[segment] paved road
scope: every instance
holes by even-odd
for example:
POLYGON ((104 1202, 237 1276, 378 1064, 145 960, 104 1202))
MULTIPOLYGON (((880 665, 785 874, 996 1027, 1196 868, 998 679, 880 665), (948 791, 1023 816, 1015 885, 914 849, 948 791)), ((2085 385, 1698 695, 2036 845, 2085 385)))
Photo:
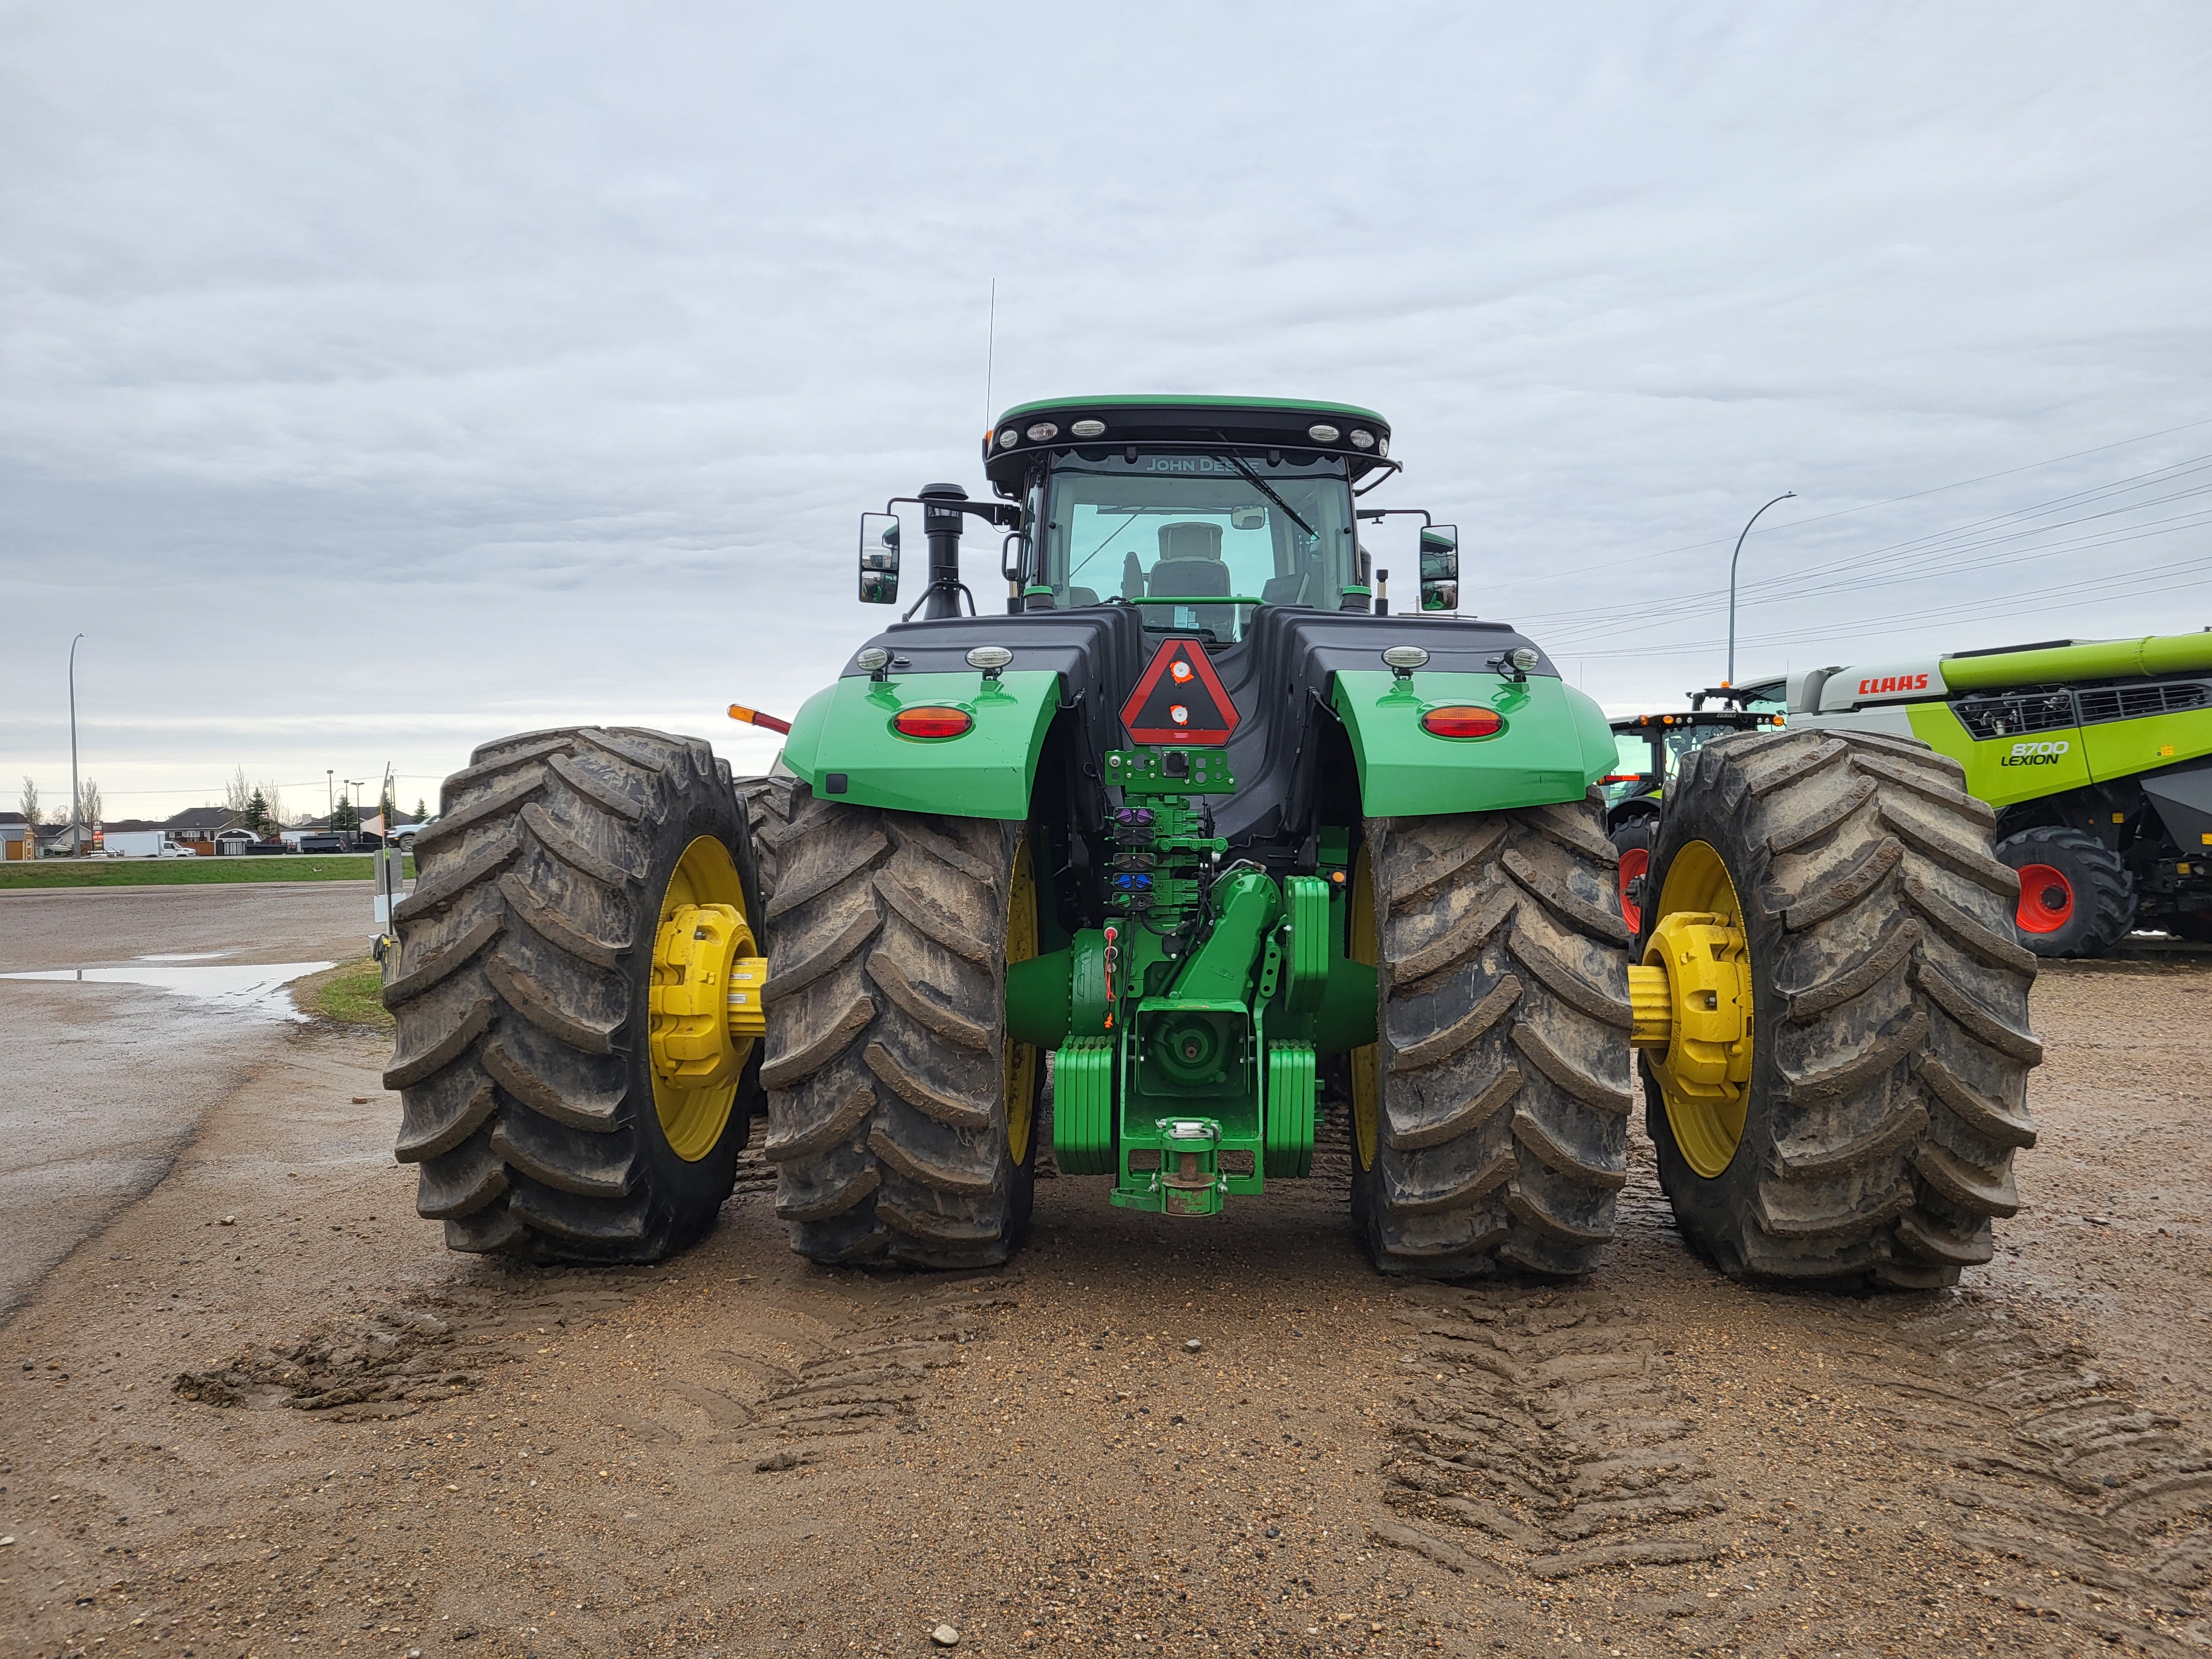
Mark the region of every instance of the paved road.
POLYGON ((0 1209, 11 1218, 7 1249, 0 1252, 0 1321, 58 1262, 118 1208, 158 1183, 207 1112, 275 1055, 291 1028, 288 1003, 272 989, 294 969, 254 972, 252 964, 319 964, 360 956, 371 933, 369 884, 349 883, 55 890, 0 894, 0 975, 92 970, 82 982, 0 976, 0 1209), (166 984, 121 982, 141 975, 166 984))

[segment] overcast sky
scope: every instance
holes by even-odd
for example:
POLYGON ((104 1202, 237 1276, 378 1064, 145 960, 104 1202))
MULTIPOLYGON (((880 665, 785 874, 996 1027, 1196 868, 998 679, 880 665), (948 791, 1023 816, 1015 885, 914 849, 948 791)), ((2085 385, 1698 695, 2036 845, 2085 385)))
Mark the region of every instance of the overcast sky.
MULTIPOLYGON (((1747 544, 1738 674, 2036 639, 2197 629, 2212 619, 2212 8, 2174 6, 807 5, 137 6, 0 3, 0 805, 25 772, 66 803, 68 644, 77 631, 80 751, 114 819, 207 801, 235 765, 319 812, 324 778, 398 773, 406 805, 490 736, 583 719, 704 733, 746 771, 774 750, 722 714, 732 699, 788 713, 884 615, 853 600, 856 514, 939 477, 981 491, 988 284, 998 282, 994 402, 1096 391, 1224 392, 1340 398, 1382 410, 1408 472, 1377 496, 1462 525, 1469 608, 1522 622, 1612 709, 1667 704, 1722 673, 1729 547, 1761 501, 1794 489, 1747 544)), ((975 536, 969 566, 988 602, 994 546, 975 536)))

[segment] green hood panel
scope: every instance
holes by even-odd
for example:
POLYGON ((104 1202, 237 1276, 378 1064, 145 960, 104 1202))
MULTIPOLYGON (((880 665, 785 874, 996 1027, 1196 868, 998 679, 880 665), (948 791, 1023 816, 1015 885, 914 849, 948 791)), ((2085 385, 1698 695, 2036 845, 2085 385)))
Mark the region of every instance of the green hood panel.
POLYGON ((822 797, 860 805, 963 817, 1021 820, 1028 816, 1036 756, 1060 699, 1060 675, 1049 671, 1007 672, 998 682, 985 682, 978 672, 901 674, 879 681, 848 677, 806 700, 794 718, 782 752, 785 764, 822 797), (890 724, 902 708, 952 705, 969 712, 975 724, 962 737, 916 740, 900 735, 890 724), (830 787, 831 774, 845 779, 842 791, 830 787))
POLYGON ((1360 780, 1364 816, 1429 816, 1577 801, 1615 765, 1616 739, 1595 702, 1557 679, 1536 677, 1518 684, 1498 675, 1416 672, 1405 681, 1389 672, 1345 670, 1336 674, 1333 704, 1351 736, 1360 780), (1459 739, 1434 737, 1419 724, 1425 709, 1459 703, 1493 708, 1505 719, 1505 727, 1492 738, 1459 739))

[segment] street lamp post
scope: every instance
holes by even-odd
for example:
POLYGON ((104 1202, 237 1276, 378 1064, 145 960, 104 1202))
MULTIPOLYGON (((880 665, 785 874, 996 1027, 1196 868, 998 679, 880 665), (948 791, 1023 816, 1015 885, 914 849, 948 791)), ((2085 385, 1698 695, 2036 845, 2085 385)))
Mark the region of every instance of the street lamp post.
POLYGON ((1733 686, 1735 676, 1735 617, 1737 585, 1737 565, 1744 542, 1751 527, 1765 511, 1783 500, 1794 498, 1795 491, 1787 491, 1762 506, 1752 517, 1739 537, 1731 560, 1729 614, 1727 676, 1723 684, 1733 686))
POLYGON ((326 830, 331 827, 331 820, 334 816, 334 769, 326 769, 326 830))
POLYGON ((74 661, 76 645, 85 635, 79 632, 72 640, 69 661, 69 696, 70 729, 72 793, 71 818, 71 855, 76 856, 82 854, 81 796, 78 777, 78 758, 76 711, 74 690, 74 661))

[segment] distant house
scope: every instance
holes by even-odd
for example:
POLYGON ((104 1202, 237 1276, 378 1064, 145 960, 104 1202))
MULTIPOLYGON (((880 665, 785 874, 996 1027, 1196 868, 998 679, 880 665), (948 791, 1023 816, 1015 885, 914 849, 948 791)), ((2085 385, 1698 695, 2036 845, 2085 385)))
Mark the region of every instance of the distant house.
POLYGON ((36 826, 28 823, 20 811, 0 811, 0 861, 27 860, 34 857, 36 826))
POLYGON ((160 825, 177 843, 188 847, 202 855, 214 855, 217 853, 216 837, 234 826, 236 815, 225 807, 210 805, 187 809, 174 815, 160 825))

